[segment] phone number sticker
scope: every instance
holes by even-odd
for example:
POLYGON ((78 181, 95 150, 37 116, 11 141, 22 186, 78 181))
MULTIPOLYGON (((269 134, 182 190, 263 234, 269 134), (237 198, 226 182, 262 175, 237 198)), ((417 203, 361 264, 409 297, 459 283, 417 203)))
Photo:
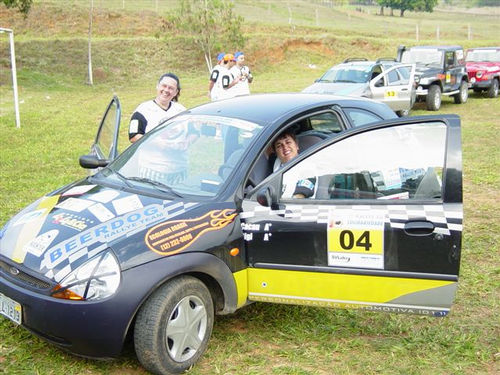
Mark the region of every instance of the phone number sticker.
POLYGON ((332 266, 362 268, 369 268, 384 269, 384 229, 385 213, 380 211, 372 211, 332 210, 329 215, 327 234, 328 265, 332 266))

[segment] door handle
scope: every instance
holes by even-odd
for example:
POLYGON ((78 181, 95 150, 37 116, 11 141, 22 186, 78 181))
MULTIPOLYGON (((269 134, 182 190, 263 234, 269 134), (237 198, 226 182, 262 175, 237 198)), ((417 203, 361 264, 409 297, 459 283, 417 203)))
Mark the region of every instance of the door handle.
POLYGON ((418 221, 409 221, 405 223, 404 228, 406 234, 413 236, 424 236, 432 234, 434 231, 435 226, 432 222, 420 220, 418 221))

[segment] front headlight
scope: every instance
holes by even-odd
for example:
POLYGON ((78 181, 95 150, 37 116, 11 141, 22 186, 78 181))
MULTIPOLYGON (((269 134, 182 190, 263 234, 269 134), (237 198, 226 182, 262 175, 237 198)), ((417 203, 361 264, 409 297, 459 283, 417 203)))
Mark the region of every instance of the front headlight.
POLYGON ((121 274, 119 265, 111 249, 100 254, 89 260, 67 275, 52 291, 52 296, 58 298, 76 300, 99 300, 110 296, 115 293, 120 283, 121 274))

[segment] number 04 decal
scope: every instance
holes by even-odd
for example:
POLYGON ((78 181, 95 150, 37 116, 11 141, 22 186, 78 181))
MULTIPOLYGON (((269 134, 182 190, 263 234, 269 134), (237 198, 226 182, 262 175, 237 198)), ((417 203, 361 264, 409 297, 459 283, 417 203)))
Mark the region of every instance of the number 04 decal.
POLYGON ((357 212, 350 210, 339 210, 330 212, 327 232, 328 262, 330 266, 373 268, 384 269, 384 221, 385 215, 383 212, 363 211, 357 212))

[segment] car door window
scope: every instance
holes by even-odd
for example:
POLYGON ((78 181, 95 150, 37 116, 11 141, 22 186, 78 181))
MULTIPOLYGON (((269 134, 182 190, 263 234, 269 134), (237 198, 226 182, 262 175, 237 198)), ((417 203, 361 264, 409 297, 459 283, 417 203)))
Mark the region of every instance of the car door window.
POLYGON ((357 108, 344 108, 344 112, 348 115, 350 119, 352 124, 356 127, 364 125, 370 123, 382 120, 382 118, 374 113, 357 108))
POLYGON ((121 111, 120 103, 117 97, 114 97, 108 106, 104 116, 100 124, 92 150, 91 152, 100 158, 112 160, 119 154, 118 145, 118 135, 121 111))
POLYGON ((445 62, 447 67, 452 67, 455 65, 454 52, 452 51, 447 51, 445 54, 445 62))
MULTIPOLYGON (((297 164, 284 173, 282 180, 282 192, 291 191, 290 187, 314 185, 314 193, 309 199, 333 200, 344 199, 417 199, 434 200, 442 197, 442 181, 445 157, 444 153, 446 141, 446 127, 443 123, 434 122, 383 128, 359 134, 354 137, 347 138, 322 149, 297 164)), ((289 198, 285 194, 284 199, 289 198)))
POLYGON ((400 67, 396 69, 397 72, 400 78, 400 84, 404 85, 408 84, 410 79, 411 73, 411 66, 406 66, 404 67, 400 67))
POLYGON ((337 114, 330 112, 320 114, 316 115, 310 117, 310 121, 311 129, 317 131, 331 133, 338 133, 342 131, 342 127, 340 118, 337 114))
POLYGON ((388 82, 388 86, 394 86, 402 84, 399 76, 396 70, 392 70, 388 72, 387 77, 388 82))

